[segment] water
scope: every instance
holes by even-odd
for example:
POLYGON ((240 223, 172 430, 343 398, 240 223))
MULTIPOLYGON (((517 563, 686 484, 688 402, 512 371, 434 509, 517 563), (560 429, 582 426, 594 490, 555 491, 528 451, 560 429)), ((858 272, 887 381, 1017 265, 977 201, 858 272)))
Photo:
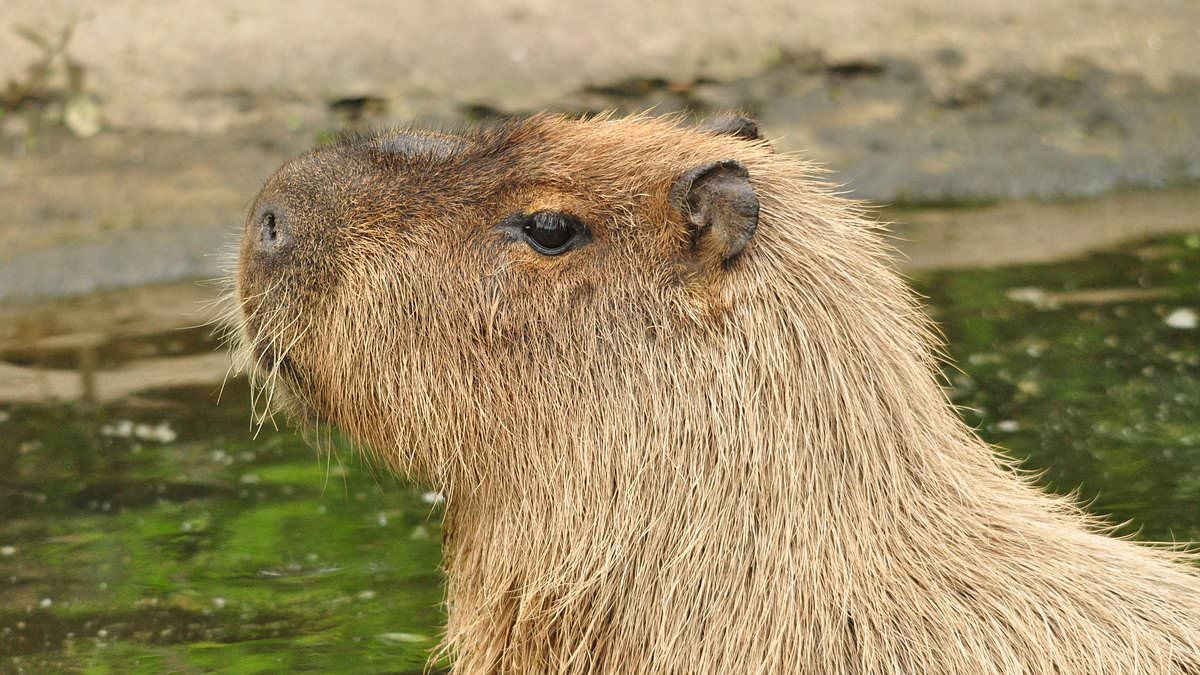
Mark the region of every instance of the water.
MULTIPOLYGON (((372 471, 343 449, 329 461, 293 431, 265 428, 255 440, 248 426, 246 385, 233 380, 215 406, 216 384, 146 391, 101 403, 52 406, 0 402, 0 572, 0 670, 110 672, 419 672, 443 622, 437 496, 372 471)), ((952 396, 969 422, 1059 491, 1078 490, 1093 510, 1130 523, 1121 530, 1145 539, 1200 540, 1200 252, 1200 234, 1155 240, 1072 263, 926 274, 916 281, 943 327, 959 369, 946 368, 952 396)), ((202 354, 216 348, 200 330, 99 343, 95 350, 11 350, 0 355, 7 363, 48 368, 104 368, 132 358, 202 354)))
POLYGON ((1130 523, 1121 530, 1149 540, 1200 541, 1200 326, 1200 234, 1153 241, 1072 263, 933 274, 919 284, 934 305, 931 311, 943 327, 960 372, 947 368, 952 397, 985 439, 1005 447, 1030 468, 1044 471, 1044 483, 1060 493, 1076 490, 1093 511, 1130 523))
POLYGON ((420 671, 442 620, 438 511, 422 491, 370 473, 350 454, 326 464, 295 433, 264 430, 256 441, 249 436, 244 387, 228 387, 220 408, 213 405, 213 387, 154 392, 155 406, 113 405, 86 411, 68 408, 5 408, 0 459, 10 469, 0 482, 0 666, 39 673, 83 667, 90 672, 339 672, 420 671))

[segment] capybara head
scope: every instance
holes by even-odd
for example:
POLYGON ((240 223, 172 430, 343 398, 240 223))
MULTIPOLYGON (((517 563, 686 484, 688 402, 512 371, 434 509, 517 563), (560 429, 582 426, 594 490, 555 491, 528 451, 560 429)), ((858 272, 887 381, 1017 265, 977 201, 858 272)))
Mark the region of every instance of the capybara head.
MULTIPOLYGON (((470 454, 559 436, 625 408, 614 403, 666 396, 682 359, 701 371, 717 367, 701 345, 723 326, 740 278, 753 279, 761 209, 751 166, 772 154, 749 120, 729 116, 692 129, 652 118, 573 120, 544 116, 461 135, 408 132, 344 139, 289 162, 270 179, 255 201, 246 222, 238 284, 247 359, 260 371, 277 375, 295 412, 335 423, 398 468, 425 478, 446 478, 455 467, 472 474, 497 468, 497 458, 482 461, 470 454)), ((697 391, 679 391, 678 414, 695 405, 697 391)))

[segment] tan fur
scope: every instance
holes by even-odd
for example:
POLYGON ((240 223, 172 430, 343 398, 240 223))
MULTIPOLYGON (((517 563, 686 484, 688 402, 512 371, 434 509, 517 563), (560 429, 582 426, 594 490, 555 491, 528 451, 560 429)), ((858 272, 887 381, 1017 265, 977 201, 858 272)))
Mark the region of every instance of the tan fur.
POLYGON ((258 198, 287 204, 298 248, 280 265, 257 265, 247 243, 237 289, 250 365, 269 343, 276 373, 298 411, 334 422, 391 467, 446 491, 445 546, 449 619, 445 643, 459 673, 1200 673, 1200 579, 1184 554, 1111 538, 1067 499, 1046 494, 1001 459, 960 420, 936 381, 935 339, 909 291, 890 267, 877 228, 817 180, 810 165, 753 141, 682 128, 676 121, 646 118, 573 121, 544 116, 466 136, 455 153, 388 153, 366 138, 319 150, 284 167, 258 198), (685 224, 666 199, 673 181, 691 166, 733 158, 747 166, 762 208, 758 231, 746 251, 727 266, 702 246, 690 251, 685 224), (534 205, 570 211, 592 226, 594 242, 552 259, 497 234, 500 218, 534 205))

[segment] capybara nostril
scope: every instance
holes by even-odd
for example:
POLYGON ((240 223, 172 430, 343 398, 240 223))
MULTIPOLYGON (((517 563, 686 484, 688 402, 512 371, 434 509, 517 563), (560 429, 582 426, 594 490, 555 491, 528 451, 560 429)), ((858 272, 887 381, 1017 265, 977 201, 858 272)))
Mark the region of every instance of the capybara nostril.
POLYGON ((276 206, 266 206, 259 210, 251 227, 250 237, 257 252, 265 254, 273 254, 284 250, 291 242, 291 237, 287 225, 287 220, 283 211, 276 206))

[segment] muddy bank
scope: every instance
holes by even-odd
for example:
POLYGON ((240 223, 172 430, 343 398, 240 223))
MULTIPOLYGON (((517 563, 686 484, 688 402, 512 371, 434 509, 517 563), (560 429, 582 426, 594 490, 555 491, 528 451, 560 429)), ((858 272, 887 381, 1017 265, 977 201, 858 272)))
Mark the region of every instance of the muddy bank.
POLYGON ((222 132, 265 118, 271 106, 301 108, 313 102, 375 97, 387 101, 400 116, 425 115, 459 105, 482 104, 509 110, 546 108, 581 90, 642 78, 726 82, 754 75, 787 54, 820 53, 831 63, 878 62, 884 58, 925 66, 949 62, 962 82, 997 71, 1057 73, 1080 59, 1108 72, 1135 74, 1164 89, 1175 76, 1200 76, 1196 30, 1200 23, 1200 6, 1191 0, 1085 0, 988 2, 983 0, 899 0, 883 3, 854 0, 766 0, 749 4, 739 0, 586 3, 513 0, 480 3, 469 0, 354 0, 333 11, 327 3, 299 0, 282 7, 276 3, 221 0, 184 7, 120 0, 100 4, 79 0, 48 0, 8 6, 0 25, 0 83, 22 80, 66 28, 73 32, 64 52, 77 66, 77 91, 93 98, 110 126, 125 129, 222 132))

